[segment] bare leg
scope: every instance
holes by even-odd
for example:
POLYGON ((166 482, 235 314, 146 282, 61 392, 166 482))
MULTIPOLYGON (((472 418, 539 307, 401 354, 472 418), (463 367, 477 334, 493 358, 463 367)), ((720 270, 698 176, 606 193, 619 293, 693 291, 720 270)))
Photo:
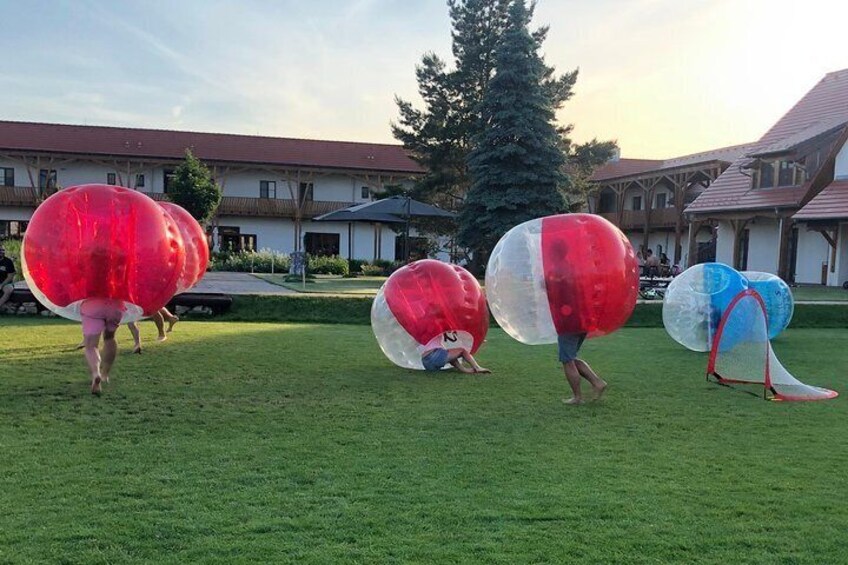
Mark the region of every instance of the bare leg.
POLYGON ((0 290, 0 306, 6 303, 14 289, 13 285, 5 285, 0 290))
POLYGON ((165 341, 167 338, 164 328, 164 319, 161 310, 152 315, 151 318, 156 326, 158 333, 157 341, 165 341))
POLYGON ((134 347, 132 353, 136 354, 140 354, 142 351, 141 341, 138 326, 135 322, 128 322, 127 327, 132 335, 134 343, 134 347))
POLYGON ((464 349, 458 348, 448 350, 450 364, 452 365, 462 372, 467 373, 490 373, 491 371, 480 366, 469 352, 464 349), (470 370, 464 368, 460 360, 464 360, 471 368, 470 370))
POLYGON ((607 387, 607 383, 597 375, 587 363, 580 359, 576 359, 574 363, 579 374, 589 382, 593 389, 593 396, 596 400, 601 398, 607 387))
POLYGON ((164 319, 168 321, 168 325, 167 332, 171 332, 175 324, 179 321, 179 317, 169 312, 167 308, 164 307, 158 311, 164 319))
POLYGON ((98 348, 100 337, 99 333, 94 335, 84 336, 84 345, 85 349, 84 353, 91 373, 91 394, 100 394, 101 390, 101 381, 102 379, 100 370, 101 358, 98 348))
POLYGON ((563 365, 565 375, 573 394, 572 398, 564 401, 567 404, 577 405, 583 403, 581 388, 581 375, 574 361, 564 362, 563 365))
POLYGON ((104 339, 102 351, 102 357, 100 365, 100 370, 103 380, 109 383, 109 374, 117 355, 117 343, 115 339, 115 333, 108 331, 104 331, 104 339))

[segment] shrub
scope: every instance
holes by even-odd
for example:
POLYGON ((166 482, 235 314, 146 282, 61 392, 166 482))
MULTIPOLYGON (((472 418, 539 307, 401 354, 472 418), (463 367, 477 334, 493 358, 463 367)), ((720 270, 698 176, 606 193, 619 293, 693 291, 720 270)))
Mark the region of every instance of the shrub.
POLYGON ((349 274, 354 275, 359 274, 362 270, 363 265, 367 264, 367 261, 363 260, 355 259, 348 260, 349 266, 349 274))
POLYGON ((213 253, 210 259, 210 271, 224 271, 270 273, 272 266, 275 273, 287 273, 290 265, 290 257, 285 254, 278 253, 268 250, 262 250, 258 252, 243 251, 234 253, 222 252, 213 253))
POLYGON ((360 269, 363 275, 368 276, 380 276, 384 275, 384 269, 380 266, 368 264, 367 263, 362 265, 360 269))
POLYGON ((308 256, 308 272, 315 274, 346 275, 349 273, 349 267, 348 260, 339 256, 308 256))

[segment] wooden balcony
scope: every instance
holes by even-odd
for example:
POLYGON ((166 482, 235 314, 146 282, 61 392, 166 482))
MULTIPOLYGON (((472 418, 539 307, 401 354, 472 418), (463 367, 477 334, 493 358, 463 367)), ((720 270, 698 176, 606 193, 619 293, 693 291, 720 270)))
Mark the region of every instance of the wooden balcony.
MULTIPOLYGON (((599 214, 623 230, 641 230, 645 228, 646 214, 645 210, 634 211, 632 210, 626 210, 621 213, 621 221, 620 226, 618 221, 619 217, 619 212, 608 212, 599 214)), ((651 210, 650 229, 671 229, 675 228, 678 216, 677 208, 671 207, 651 210)))
MULTIPOLYGON (((296 211, 295 202, 290 199, 280 199, 224 196, 216 214, 222 216, 238 216, 284 218, 294 218, 296 211)), ((307 219, 351 206, 352 202, 328 201, 310 201, 305 203, 302 208, 302 218, 307 219)), ((145 193, 155 200, 167 200, 166 194, 161 193, 145 193)))
POLYGON ((36 189, 29 187, 10 187, 2 186, 0 189, 0 205, 7 206, 13 206, 36 207, 39 202, 36 189))

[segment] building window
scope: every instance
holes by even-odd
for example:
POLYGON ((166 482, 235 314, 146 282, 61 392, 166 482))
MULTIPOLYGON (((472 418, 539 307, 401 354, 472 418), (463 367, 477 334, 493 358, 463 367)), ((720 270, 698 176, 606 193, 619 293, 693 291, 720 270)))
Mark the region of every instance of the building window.
POLYGON ((371 198, 371 192, 369 187, 365 186, 361 187, 361 198, 366 200, 371 198))
POLYGON ((615 194, 611 191, 608 190, 601 193, 599 198, 598 209, 599 213, 610 213, 616 211, 616 199, 615 194))
POLYGON ((779 161, 778 186, 794 186, 795 182, 795 167, 793 163, 785 161, 779 161))
POLYGON ((774 170, 774 163, 762 162, 759 168, 759 188, 770 188, 774 186, 775 177, 774 170))
POLYGON ((106 177, 108 177, 106 181, 108 185, 116 185, 117 183, 116 177, 116 173, 107 173, 106 177))
POLYGON ((313 196, 314 188, 312 183, 300 182, 298 189, 298 203, 313 202, 313 196))
POLYGON ((15 186, 14 172, 14 168, 0 168, 0 172, 2 172, 0 179, 3 183, 2 187, 3 186, 11 187, 15 186))
POLYGON ((175 177, 175 172, 171 169, 167 169, 164 171, 163 184, 163 192, 168 193, 170 187, 174 181, 175 177))
POLYGON ((8 221, 0 220, 0 239, 11 238, 19 238, 23 236, 29 222, 27 221, 20 221, 14 220, 8 221))
MULTIPOLYGON (((257 250, 257 236, 254 234, 247 234, 241 233, 239 227, 227 226, 218 226, 218 243, 220 251, 236 252, 257 250)), ((212 228, 207 228, 207 234, 211 240, 212 228)))
POLYGON ((143 174, 137 174, 136 177, 135 183, 135 187, 136 189, 145 187, 145 175, 143 174))
POLYGON ((276 199, 276 181, 266 181, 262 180, 264 181, 260 181, 260 198, 269 198, 276 199))
POLYGON ((57 186, 57 174, 56 170, 48 169, 41 169, 39 172, 39 182, 38 187, 43 191, 51 192, 55 190, 57 186))
POLYGON ((632 199, 632 208, 634 211, 638 211, 642 210, 642 197, 640 196, 633 196, 632 199))
POLYGON ((306 232, 304 236, 304 248, 308 254, 313 255, 331 256, 340 254, 340 234, 326 233, 306 232))
POLYGON ((663 192, 664 193, 657 193, 656 198, 656 208, 661 209, 661 208, 665 208, 667 205, 667 194, 663 192))

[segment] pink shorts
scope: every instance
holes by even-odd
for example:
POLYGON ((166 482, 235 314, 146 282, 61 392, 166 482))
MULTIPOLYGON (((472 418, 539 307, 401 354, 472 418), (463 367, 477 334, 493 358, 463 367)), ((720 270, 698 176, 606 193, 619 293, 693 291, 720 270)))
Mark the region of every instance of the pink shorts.
POLYGON ((87 299, 82 304, 80 308, 80 312, 82 320, 82 330, 84 336, 99 335, 105 331, 114 333, 120 324, 121 319, 125 309, 122 301, 110 299, 87 299))

